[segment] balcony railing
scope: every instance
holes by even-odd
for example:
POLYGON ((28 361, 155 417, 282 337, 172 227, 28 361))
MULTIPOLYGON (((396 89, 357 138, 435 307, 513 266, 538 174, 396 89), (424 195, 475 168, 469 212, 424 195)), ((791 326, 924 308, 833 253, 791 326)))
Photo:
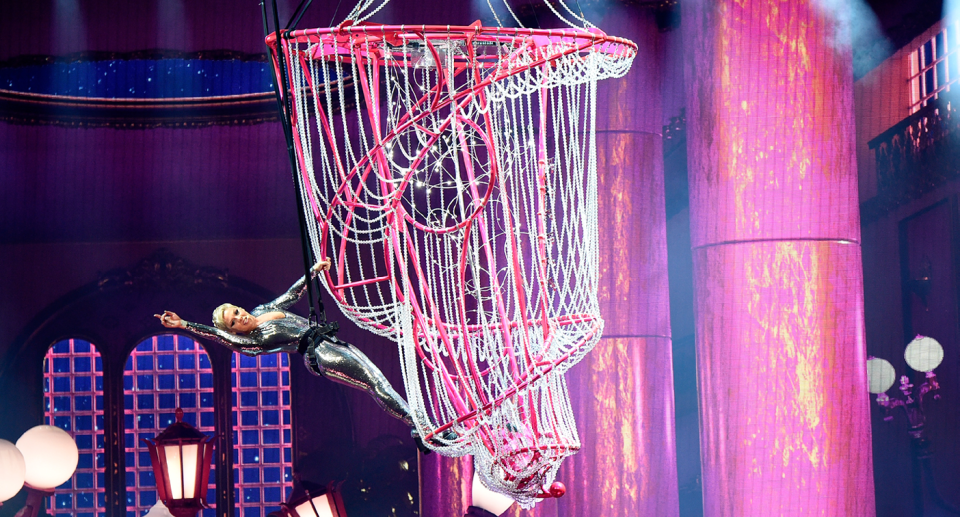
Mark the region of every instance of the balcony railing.
POLYGON ((960 96, 953 93, 944 93, 921 109, 890 128, 869 142, 869 147, 875 151, 877 179, 877 195, 861 204, 862 223, 868 223, 960 176, 960 118, 957 113, 957 106, 960 96))

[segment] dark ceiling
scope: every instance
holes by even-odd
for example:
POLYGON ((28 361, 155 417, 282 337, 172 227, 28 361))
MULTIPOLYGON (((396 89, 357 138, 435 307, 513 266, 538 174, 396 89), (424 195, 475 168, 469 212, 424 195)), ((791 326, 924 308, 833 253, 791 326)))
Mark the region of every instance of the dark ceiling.
POLYGON ((942 0, 866 0, 877 16, 883 30, 896 48, 903 46, 942 17, 942 0))
MULTIPOLYGON (((942 17, 943 0, 865 0, 876 16, 879 31, 865 25, 874 23, 862 16, 853 16, 854 20, 863 22, 864 26, 854 28, 854 72, 856 77, 860 77, 880 63, 884 59, 919 35, 942 17)), ((844 3, 850 10, 857 3, 848 0, 831 0, 844 3)))

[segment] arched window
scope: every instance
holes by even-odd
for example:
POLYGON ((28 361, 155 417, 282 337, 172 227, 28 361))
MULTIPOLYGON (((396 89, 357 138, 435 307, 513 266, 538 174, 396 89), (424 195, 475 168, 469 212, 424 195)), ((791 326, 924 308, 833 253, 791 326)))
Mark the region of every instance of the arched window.
MULTIPOLYGON (((184 420, 205 433, 214 434, 214 382, 210 359, 199 343, 185 336, 168 334, 156 336, 143 341, 131 352, 124 369, 124 414, 126 466, 127 512, 129 517, 141 515, 157 501, 156 484, 148 452, 140 438, 152 438, 175 421, 174 412, 177 407, 184 409, 184 420)), ((233 441, 236 517, 264 517, 285 501, 292 487, 292 432, 291 428, 289 362, 287 354, 266 355, 255 358, 234 354, 231 362, 233 441)), ((207 504, 214 505, 216 498, 212 487, 207 494, 207 504)), ((212 507, 202 513, 206 517, 216 515, 212 507)), ((215 465, 210 474, 211 487, 215 480, 215 465)))
MULTIPOLYGON (((266 516, 288 498, 292 483, 291 379, 303 373, 290 371, 288 354, 271 354, 255 358, 234 354, 220 345, 208 345, 209 355, 191 335, 167 334, 143 338, 131 352, 128 336, 163 330, 129 314, 146 315, 168 302, 143 294, 186 290, 200 294, 183 299, 183 314, 208 314, 208 306, 227 298, 250 307, 272 295, 238 280, 225 284, 225 274, 211 268, 198 268, 161 250, 134 269, 111 271, 96 282, 54 304, 51 317, 27 333, 31 336, 13 355, 17 376, 0 376, 0 392, 18 394, 31 408, 45 407, 45 422, 66 429, 77 441, 80 457, 76 475, 49 499, 47 513, 60 516, 103 517, 107 515, 141 516, 157 501, 156 482, 147 450, 140 438, 151 438, 175 421, 175 408, 182 407, 185 420, 207 434, 218 432, 217 450, 232 448, 232 454, 214 454, 207 503, 235 516, 266 516), (78 328, 83 328, 88 339, 58 339, 78 328), (102 325, 91 325, 88 316, 88 307, 95 306, 102 325), (126 498, 109 497, 125 488, 126 498), (216 481, 232 484, 213 490, 216 481)), ((306 450, 314 449, 318 438, 349 436, 350 424, 343 400, 338 399, 331 427, 313 427, 315 434, 307 434, 306 450)), ((0 428, 25 428, 35 424, 24 412, 4 412, 0 428)), ((218 512, 211 510, 202 515, 213 516, 218 512)), ((328 396, 339 396, 335 389, 328 396)))
POLYGON ((279 510, 280 503, 286 500, 292 487, 289 356, 283 353, 250 357, 234 353, 232 360, 233 416, 234 433, 233 438, 236 488, 235 497, 240 510, 236 517, 264 517, 271 512, 279 510))
MULTIPOLYGON (((156 482, 148 449, 141 439, 151 438, 175 422, 175 408, 182 408, 184 412, 183 420, 206 434, 214 434, 213 374, 209 358, 199 343, 185 336, 168 334, 151 337, 141 342, 131 353, 124 368, 124 404, 125 454, 128 517, 141 516, 157 502, 156 482)), ((207 501, 212 506, 217 501, 213 488, 208 490, 207 501)), ((203 517, 213 517, 217 512, 213 508, 202 511, 203 517)), ((210 482, 213 487, 215 476, 215 465, 210 470, 210 482)))
POLYGON ((79 460, 75 475, 57 489, 48 507, 50 514, 81 517, 105 517, 104 464, 103 371, 100 354, 94 345, 81 339, 66 339, 56 343, 47 351, 43 364, 43 380, 45 423, 62 429, 74 436, 79 452, 79 460))

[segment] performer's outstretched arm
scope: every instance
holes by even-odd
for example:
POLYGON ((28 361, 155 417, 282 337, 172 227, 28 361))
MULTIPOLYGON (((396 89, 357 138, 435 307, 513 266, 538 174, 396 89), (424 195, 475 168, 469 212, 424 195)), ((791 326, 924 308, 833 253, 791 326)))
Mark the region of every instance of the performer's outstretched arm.
POLYGON ((257 340, 247 335, 233 334, 216 328, 201 324, 182 320, 177 314, 170 311, 164 311, 163 315, 156 315, 164 325, 170 328, 182 328, 198 336, 215 340, 233 351, 250 356, 256 356, 263 352, 262 344, 257 340))
MULTIPOLYGON (((274 300, 258 307, 261 309, 268 310, 285 310, 292 305, 301 299, 307 289, 307 284, 306 277, 301 277, 284 293, 274 300)), ((331 263, 329 257, 311 267, 311 279, 317 275, 320 271, 329 270, 331 263)))

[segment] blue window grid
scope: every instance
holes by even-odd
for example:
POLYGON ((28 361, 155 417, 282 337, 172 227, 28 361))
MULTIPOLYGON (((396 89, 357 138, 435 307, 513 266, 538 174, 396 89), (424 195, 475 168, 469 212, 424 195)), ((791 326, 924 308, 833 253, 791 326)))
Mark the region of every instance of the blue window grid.
POLYGON ((58 426, 68 432, 77 442, 79 450, 79 462, 74 476, 67 482, 56 489, 54 495, 48 501, 48 513, 55 516, 94 515, 105 516, 105 495, 103 469, 104 458, 103 419, 102 403, 92 404, 94 400, 102 401, 102 364, 99 353, 94 345, 81 339, 67 339, 55 343, 47 352, 43 363, 45 403, 45 424, 58 426))
POLYGON ((279 509, 280 503, 286 501, 292 489, 291 427, 289 418, 281 418, 290 412, 289 359, 286 354, 267 355, 252 357, 234 354, 232 359, 233 415, 234 426, 233 435, 235 466, 235 502, 243 510, 239 515, 266 515, 279 509))
MULTIPOLYGON (((203 432, 211 435, 215 432, 212 405, 197 404, 202 400, 212 400, 213 392, 212 384, 207 387, 197 381, 201 376, 212 375, 212 368, 206 353, 197 342, 184 336, 166 334, 145 339, 131 353, 124 368, 124 406, 127 503, 127 514, 142 515, 154 505, 157 499, 156 485, 147 446, 139 439, 152 438, 175 421, 175 409, 180 406, 184 411, 184 420, 203 432)), ((203 515, 215 515, 216 500, 208 497, 210 509, 204 510, 203 515)), ((215 479, 215 463, 210 470, 210 480, 215 479)))

